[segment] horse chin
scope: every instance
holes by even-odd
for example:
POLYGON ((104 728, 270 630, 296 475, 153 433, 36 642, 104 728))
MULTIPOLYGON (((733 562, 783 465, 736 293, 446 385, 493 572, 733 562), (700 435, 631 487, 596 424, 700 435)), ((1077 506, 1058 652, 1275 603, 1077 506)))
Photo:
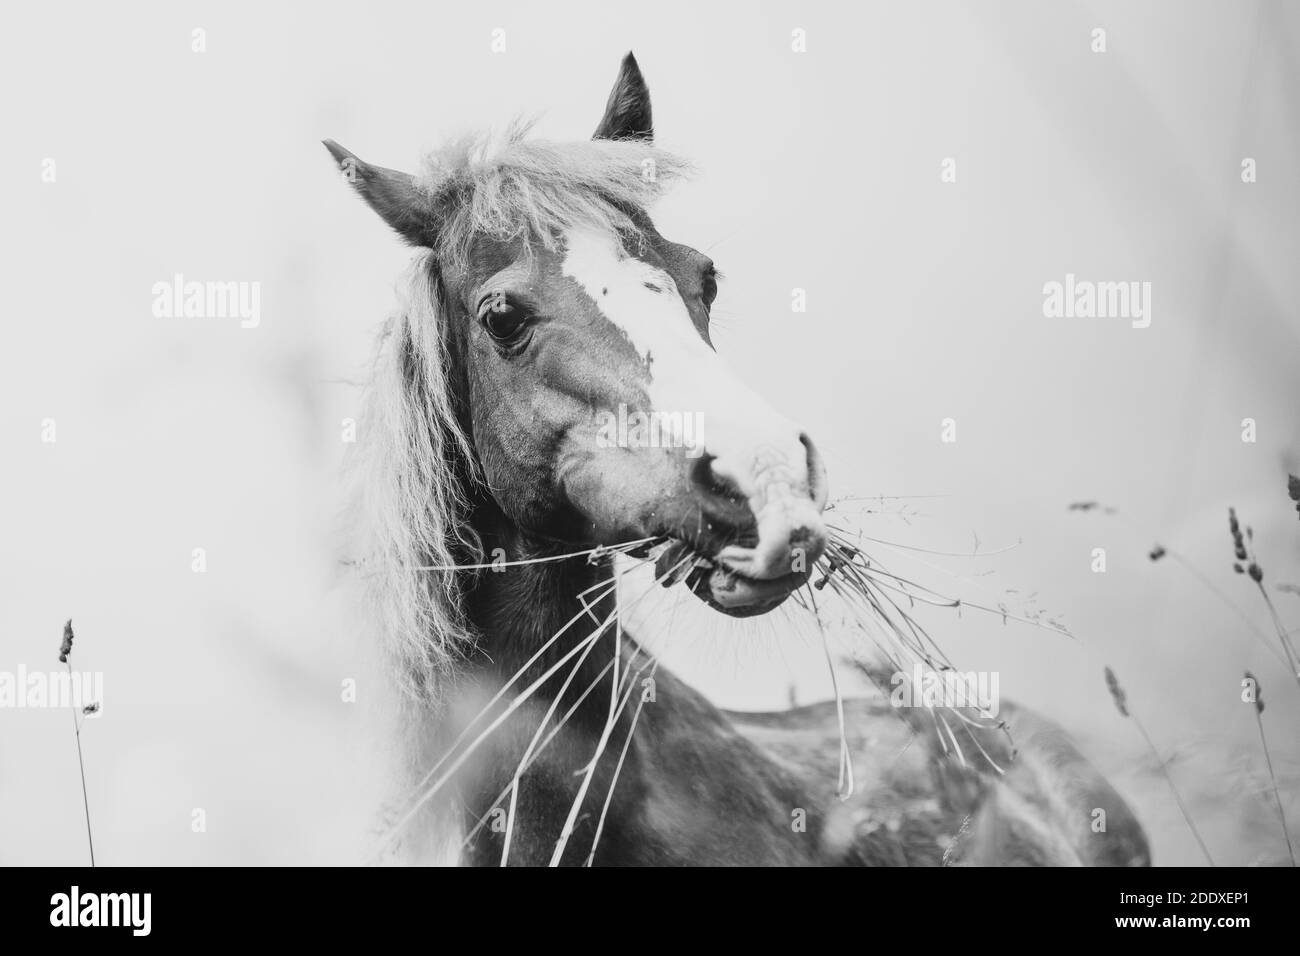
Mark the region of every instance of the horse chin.
POLYGON ((692 587, 693 592, 713 608, 734 617, 746 617, 762 615, 775 609, 808 580, 806 573, 793 573, 776 579, 760 580, 746 577, 719 565, 710 571, 703 572, 697 586, 692 587))
POLYGON ((717 559, 695 558, 687 570, 672 573, 673 567, 692 551, 689 545, 679 542, 660 555, 656 571, 666 587, 680 582, 705 603, 716 610, 733 617, 747 617, 765 614, 779 607, 796 590, 805 584, 809 576, 806 572, 797 572, 770 579, 759 579, 748 577, 728 567, 717 559))

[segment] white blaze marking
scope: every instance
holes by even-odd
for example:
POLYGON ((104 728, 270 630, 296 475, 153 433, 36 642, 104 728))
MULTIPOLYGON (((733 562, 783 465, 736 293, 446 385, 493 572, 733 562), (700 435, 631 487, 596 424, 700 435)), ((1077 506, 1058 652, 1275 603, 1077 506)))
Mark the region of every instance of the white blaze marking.
POLYGON ((606 319, 623 331, 644 362, 649 360, 650 394, 654 411, 703 412, 698 385, 703 377, 711 378, 723 372, 716 356, 701 339, 670 274, 625 253, 614 235, 587 229, 571 229, 566 234, 563 273, 578 282, 606 319), (646 287, 648 282, 660 288, 660 293, 646 287))
POLYGON ((748 495, 753 488, 752 471, 760 448, 778 449, 793 462, 804 458, 796 429, 739 380, 701 338, 670 274, 625 253, 614 234, 585 229, 567 230, 562 271, 580 285, 606 319, 623 331, 643 360, 649 360, 651 411, 699 415, 707 452, 715 457, 714 471, 730 475, 748 495), (659 293, 646 287, 646 282, 659 287, 659 293))

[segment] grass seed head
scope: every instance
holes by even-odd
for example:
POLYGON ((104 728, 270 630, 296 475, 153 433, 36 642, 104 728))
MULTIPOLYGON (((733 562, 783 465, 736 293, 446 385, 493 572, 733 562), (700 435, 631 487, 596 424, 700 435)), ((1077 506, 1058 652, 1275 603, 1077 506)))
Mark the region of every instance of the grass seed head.
POLYGON ((1114 701, 1117 708, 1123 717, 1130 717, 1126 702, 1126 696, 1113 671, 1108 665, 1105 669, 1105 677, 1108 689, 1114 701))
POLYGON ((1238 561, 1247 561, 1247 554, 1240 524, 1235 513, 1235 509, 1229 507, 1229 521, 1230 531, 1233 539, 1235 556, 1238 561))
POLYGON ((74 638, 71 618, 65 624, 59 652, 59 662, 66 663, 71 652, 74 638))

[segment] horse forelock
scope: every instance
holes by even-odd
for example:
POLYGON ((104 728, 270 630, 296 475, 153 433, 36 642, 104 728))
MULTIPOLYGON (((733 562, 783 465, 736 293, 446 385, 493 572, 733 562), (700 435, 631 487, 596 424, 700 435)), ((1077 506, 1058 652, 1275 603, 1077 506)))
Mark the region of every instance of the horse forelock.
POLYGON ((557 142, 526 139, 532 123, 517 121, 499 135, 484 134, 455 141, 428 156, 420 183, 437 211, 435 257, 451 271, 466 267, 476 240, 482 238, 556 250, 564 232, 576 227, 626 233, 638 230, 633 218, 644 211, 669 184, 691 173, 688 162, 643 140, 557 142))

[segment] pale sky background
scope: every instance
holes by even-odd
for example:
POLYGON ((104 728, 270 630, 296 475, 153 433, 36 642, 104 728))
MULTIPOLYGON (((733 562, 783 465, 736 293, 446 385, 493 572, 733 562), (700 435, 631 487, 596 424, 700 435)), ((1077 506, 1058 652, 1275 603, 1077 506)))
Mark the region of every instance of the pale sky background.
MULTIPOLYGON (((1187 795, 1219 863, 1277 862, 1277 822, 1251 790, 1263 769, 1252 714, 1236 697, 1244 668, 1261 676, 1277 769, 1300 820, 1296 686, 1230 605, 1174 562, 1146 560, 1154 541, 1179 552, 1266 635, 1272 633, 1260 595, 1232 571, 1227 506, 1252 525, 1267 583, 1300 582, 1300 527, 1285 494, 1286 471, 1300 468, 1300 332, 1294 283, 1300 252, 1300 9, 1278 3, 669 3, 267 4, 29 4, 9 12, 0 47, 8 148, 0 152, 8 342, 1 351, 0 670, 52 668, 64 618, 77 625, 76 666, 105 672, 105 713, 82 732, 99 863, 334 863, 360 860, 372 805, 364 708, 339 702, 339 680, 363 673, 338 572, 339 420, 353 414, 373 337, 409 253, 341 183, 319 140, 330 136, 373 163, 408 169, 445 137, 537 113, 540 137, 586 138, 596 123, 623 53, 634 49, 651 88, 658 139, 702 170, 658 208, 661 232, 708 251, 725 273, 715 340, 746 380, 810 430, 830 459, 832 495, 914 495, 853 519, 872 537, 935 551, 1013 550, 978 560, 875 547, 879 557, 947 594, 1059 615, 1076 640, 968 611, 919 612, 958 666, 1000 672, 1002 693, 1064 721, 1151 828, 1158 863, 1196 863, 1198 854, 1133 727, 1114 712, 1100 673, 1110 663, 1187 795), (1043 317, 1042 286, 1070 272, 1082 279, 1152 282, 1152 323, 1043 317), (173 277, 262 282, 262 323, 153 317, 151 286, 173 277), (1096 499, 1117 515, 1067 513, 1069 502, 1096 499), (792 288, 807 289, 807 314, 790 313, 792 288), (1242 158, 1257 159, 1258 183, 1241 183, 1242 158), (942 419, 957 420, 957 443, 939 442, 942 419), (956 159, 958 182, 939 182, 944 157, 956 159), (207 549, 207 573, 190 572, 194 547, 207 549), (807 30, 807 53, 791 52, 791 29, 807 30), (1090 52, 1093 28, 1107 30, 1107 53, 1090 52), (491 30, 506 29, 506 53, 491 53, 491 30), (1256 419, 1258 442, 1241 442, 1244 417, 1256 419), (191 832, 193 808, 207 811, 207 833, 191 832), (57 443, 40 442, 45 418, 57 420, 57 443), (191 52, 192 29, 206 29, 206 53, 191 52), (1107 573, 1091 572, 1096 547, 1107 548, 1107 573), (56 160, 57 181, 41 182, 44 159, 56 160)), ((85 860, 80 788, 69 716, 54 710, 0 711, 0 863, 74 864, 85 860)), ((673 664, 724 706, 769 707, 830 694, 821 648, 766 619, 746 629, 695 604, 683 607, 669 652, 673 664)), ((1300 598, 1273 592, 1284 621, 1300 627, 1300 598)))

